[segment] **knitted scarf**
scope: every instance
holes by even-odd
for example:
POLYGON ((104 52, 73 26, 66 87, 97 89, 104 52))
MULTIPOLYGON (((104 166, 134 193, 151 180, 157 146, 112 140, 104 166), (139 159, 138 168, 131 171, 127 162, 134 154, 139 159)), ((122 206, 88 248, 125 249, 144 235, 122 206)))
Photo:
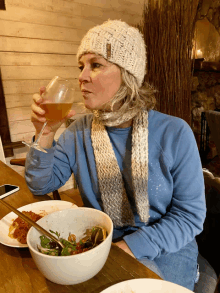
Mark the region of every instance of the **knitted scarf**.
MULTIPOLYGON (((91 136, 95 159, 99 186, 104 210, 111 218, 115 227, 121 227, 135 224, 134 217, 124 186, 122 175, 109 137, 105 127, 101 120, 95 115, 94 115, 92 123, 91 136)), ((131 160, 132 178, 133 192, 137 211, 141 221, 147 223, 149 218, 149 204, 147 191, 148 181, 148 110, 142 110, 133 118, 132 141, 132 151, 131 160)))

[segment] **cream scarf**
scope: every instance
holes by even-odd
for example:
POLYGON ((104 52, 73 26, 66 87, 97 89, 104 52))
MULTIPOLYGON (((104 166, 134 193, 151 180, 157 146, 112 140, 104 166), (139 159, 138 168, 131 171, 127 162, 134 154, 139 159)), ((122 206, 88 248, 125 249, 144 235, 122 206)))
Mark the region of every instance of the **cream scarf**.
MULTIPOLYGON (((98 179, 104 210, 111 218, 115 226, 121 227, 135 224, 134 217, 124 186, 121 172, 111 143, 105 127, 99 118, 95 114, 92 123, 91 136, 95 159, 98 179)), ((131 160, 132 178, 133 190, 137 211, 141 221, 147 223, 149 218, 149 203, 147 190, 148 184, 148 110, 141 110, 133 119, 132 142, 132 153, 131 160)))

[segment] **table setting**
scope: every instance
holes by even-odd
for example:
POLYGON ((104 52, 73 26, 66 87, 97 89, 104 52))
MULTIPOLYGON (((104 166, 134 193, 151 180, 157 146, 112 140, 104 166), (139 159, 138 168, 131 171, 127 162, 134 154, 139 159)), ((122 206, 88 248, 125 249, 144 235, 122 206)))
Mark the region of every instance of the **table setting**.
POLYGON ((41 196, 34 196, 29 190, 23 177, 8 166, 0 161, 0 185, 7 184, 11 184, 19 186, 19 190, 3 199, 6 202, 21 212, 28 211, 41 215, 41 219, 36 222, 47 230, 60 233, 62 237, 67 239, 69 232, 81 237, 88 226, 100 226, 106 228, 106 237, 100 244, 87 251, 76 255, 62 256, 54 256, 42 254, 37 250, 36 246, 39 241, 40 232, 33 227, 30 228, 27 235, 27 244, 21 244, 15 239, 9 237, 9 228, 12 223, 18 216, 1 203, 0 212, 0 255, 1 259, 0 266, 0 292, 57 292, 110 293, 175 292, 185 293, 190 291, 180 286, 164 281, 156 274, 114 244, 112 240, 113 225, 111 219, 104 213, 94 209, 82 207, 77 207, 73 202, 53 200, 47 195, 41 196), (61 274, 62 266, 66 268, 68 263, 69 269, 65 271, 64 275, 61 274), (45 260, 48 261, 49 267, 45 268, 45 260), (59 266, 56 262, 60 262, 59 266))

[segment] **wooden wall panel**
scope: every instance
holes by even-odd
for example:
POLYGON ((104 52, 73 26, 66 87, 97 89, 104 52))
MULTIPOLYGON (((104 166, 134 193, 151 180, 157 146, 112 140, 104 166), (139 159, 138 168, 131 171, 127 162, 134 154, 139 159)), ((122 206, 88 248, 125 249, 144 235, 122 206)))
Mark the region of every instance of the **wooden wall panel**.
POLYGON ((0 35, 6 36, 23 38, 38 39, 52 40, 65 41, 71 42, 73 41, 77 43, 79 43, 82 38, 85 34, 85 31, 77 29, 73 29, 60 27, 56 26, 45 25, 26 23, 24 23, 16 21, 0 20, 0 35))
POLYGON ((116 0, 109 1, 97 0, 78 0, 77 2, 82 4, 89 5, 93 7, 99 7, 104 9, 107 11, 111 11, 111 10, 119 12, 120 14, 123 13, 134 15, 141 15, 143 2, 141 1, 134 0, 132 3, 132 1, 116 0))
MULTIPOLYGON (((41 79, 37 80, 33 80, 29 79, 31 80, 5 80, 3 84, 4 88, 4 91, 5 95, 10 94, 24 94, 22 93, 28 94, 26 93, 32 94, 36 92, 37 92, 41 85, 42 86, 46 86, 50 80, 43 80, 41 79)), ((78 88, 78 81, 79 80, 75 79, 74 80, 70 78, 70 79, 73 83, 75 85, 76 91, 78 88)))
MULTIPOLYGON (((0 64, 2 71, 3 86, 9 123, 11 137, 12 141, 20 141, 24 140, 30 142, 35 132, 33 125, 30 120, 30 109, 33 94, 39 91, 40 86, 46 86, 50 80, 55 75, 60 75, 71 80, 76 88, 75 97, 75 103, 73 107, 83 107, 78 103, 82 101, 82 96, 78 86, 78 79, 79 71, 76 60, 76 54, 80 41, 88 29, 109 19, 120 19, 132 25, 136 25, 140 22, 144 0, 78 0, 74 1, 66 0, 6 0, 6 10, 0 11, 0 64)), ((28 149, 25 145, 24 148, 14 150, 14 158, 25 157, 28 149)), ((67 189, 73 187, 73 179, 72 176, 61 190, 67 189)), ((57 133, 55 139, 57 139, 66 128, 64 123, 57 133)), ((13 168, 22 175, 24 174, 24 168, 14 166, 13 168)), ((8 165, 11 158, 6 159, 8 165)))
POLYGON ((99 24, 108 19, 120 19, 126 21, 131 24, 136 24, 136 21, 139 21, 142 14, 142 11, 144 0, 131 1, 123 0, 105 0, 107 1, 99 0, 82 0, 77 1, 53 0, 40 0, 36 1, 24 0, 6 0, 8 4, 12 6, 30 8, 34 9, 39 10, 67 15, 74 17, 76 16, 84 19, 92 21, 96 24, 99 24))
POLYGON ((19 107, 19 108, 24 107, 31 107, 32 101, 32 94, 17 94, 13 95, 5 95, 6 101, 6 107, 8 111, 10 108, 19 107))
POLYGON ((39 53, 43 53, 64 54, 76 54, 77 50, 79 44, 77 44, 73 42, 68 42, 56 41, 48 40, 30 39, 13 37, 1 36, 0 49, 0 51, 18 52, 22 52, 26 53, 30 52, 39 53))
POLYGON ((7 109, 8 118, 9 122, 16 121, 25 120, 30 119, 31 112, 31 108, 30 107, 26 107, 22 106, 23 107, 14 107, 10 109, 7 109))
MULTIPOLYGON (((87 30, 92 27, 96 25, 97 23, 81 17, 72 15, 66 15, 58 13, 28 8, 16 6, 13 6, 7 5, 7 10, 2 13, 1 14, 1 19, 4 20, 18 21, 26 23, 30 23, 51 26, 56 26, 68 28, 76 28, 82 30, 82 29, 86 31, 87 30)), ((101 24, 102 20, 100 20, 101 24)))
POLYGON ((100 7, 83 4, 78 3, 74 1, 56 0, 40 0, 36 1, 26 0, 6 0, 6 3, 15 6, 31 8, 33 9, 47 11, 57 13, 74 16, 86 17, 86 14, 89 14, 90 17, 102 17, 102 10, 100 7), (92 12, 91 14, 91 10, 92 8, 92 12))
POLYGON ((70 55, 52 54, 45 54, 29 53, 7 52, 0 52, 0 66, 43 66, 41 65, 48 66, 57 66, 78 67, 75 54, 70 55))
POLYGON ((74 78, 77 78, 79 74, 79 69, 76 67, 47 66, 41 65, 43 66, 1 66, 2 72, 2 77, 3 81, 6 80, 18 80, 39 79, 46 79, 50 80, 53 76, 58 75, 63 76, 61 77, 67 78, 70 76, 74 78))

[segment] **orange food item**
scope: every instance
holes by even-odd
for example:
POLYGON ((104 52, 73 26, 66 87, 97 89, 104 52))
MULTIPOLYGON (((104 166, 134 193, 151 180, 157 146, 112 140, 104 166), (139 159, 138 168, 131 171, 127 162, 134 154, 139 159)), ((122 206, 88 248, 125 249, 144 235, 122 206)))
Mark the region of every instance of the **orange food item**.
MULTIPOLYGON (((26 244, 27 242, 26 238, 28 232, 31 227, 32 226, 19 217, 14 220, 9 229, 9 235, 11 237, 16 239, 22 244, 26 244), (12 231, 13 229, 13 233, 10 233, 11 230, 12 231)), ((43 217, 31 211, 28 212, 24 211, 22 213, 31 219, 35 222, 42 218, 43 217)))

